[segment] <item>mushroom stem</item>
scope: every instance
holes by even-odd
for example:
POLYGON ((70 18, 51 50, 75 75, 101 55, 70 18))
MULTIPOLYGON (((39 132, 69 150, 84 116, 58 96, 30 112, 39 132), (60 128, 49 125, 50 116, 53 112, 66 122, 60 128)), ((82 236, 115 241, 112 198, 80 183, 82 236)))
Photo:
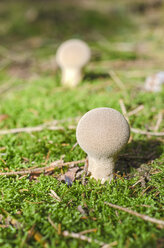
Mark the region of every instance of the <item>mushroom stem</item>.
POLYGON ((106 181, 112 182, 110 181, 112 180, 115 166, 115 159, 113 157, 107 158, 97 158, 89 156, 88 157, 89 164, 88 171, 91 172, 92 177, 96 179, 96 180, 100 179, 102 184, 103 183, 106 181))
POLYGON ((62 84, 66 86, 73 87, 77 86, 80 81, 82 80, 82 76, 81 71, 79 68, 62 68, 62 84))

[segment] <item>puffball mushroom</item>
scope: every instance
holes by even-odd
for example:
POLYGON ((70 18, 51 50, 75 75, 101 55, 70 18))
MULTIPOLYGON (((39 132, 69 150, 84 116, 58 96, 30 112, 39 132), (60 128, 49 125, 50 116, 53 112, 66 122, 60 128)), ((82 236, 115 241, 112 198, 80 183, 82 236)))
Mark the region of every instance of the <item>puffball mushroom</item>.
POLYGON ((61 44, 57 51, 56 56, 56 61, 62 72, 62 77, 61 81, 63 85, 71 87, 75 87, 81 81, 82 77, 82 69, 86 63, 90 60, 91 54, 90 49, 86 43, 84 41, 76 39, 70 39, 72 40, 68 40, 61 44))
POLYGON ((77 126, 76 133, 77 140, 80 146, 88 155, 88 171, 91 172, 91 176, 97 180, 100 179, 102 184, 106 181, 110 182, 113 177, 115 166, 115 161, 117 156, 120 151, 127 143, 129 139, 130 133, 130 129, 128 123, 122 114, 114 109, 110 108, 95 108, 86 113, 80 120, 77 126))

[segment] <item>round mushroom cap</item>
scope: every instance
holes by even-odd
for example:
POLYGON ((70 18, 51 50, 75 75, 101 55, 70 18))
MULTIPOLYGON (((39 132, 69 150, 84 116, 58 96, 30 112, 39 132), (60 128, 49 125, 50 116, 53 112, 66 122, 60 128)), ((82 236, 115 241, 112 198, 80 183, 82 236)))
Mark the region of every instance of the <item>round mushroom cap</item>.
POLYGON ((84 41, 76 39, 70 39, 72 40, 68 40, 61 44, 57 51, 56 56, 56 60, 58 65, 62 67, 66 67, 70 68, 75 67, 83 67, 89 60, 91 56, 90 48, 88 46, 84 41))
POLYGON ((77 127, 76 134, 77 140, 82 149, 89 155, 94 157, 103 158, 107 158, 116 155, 124 146, 128 141, 130 135, 130 131, 129 124, 121 113, 111 108, 97 108, 91 110, 84 115, 80 120, 77 127))

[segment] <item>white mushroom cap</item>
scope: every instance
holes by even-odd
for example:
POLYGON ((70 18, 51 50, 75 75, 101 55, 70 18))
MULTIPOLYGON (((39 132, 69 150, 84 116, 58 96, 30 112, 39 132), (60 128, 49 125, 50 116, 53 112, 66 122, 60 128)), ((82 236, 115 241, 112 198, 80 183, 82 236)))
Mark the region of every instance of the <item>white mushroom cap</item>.
POLYGON ((61 44, 57 51, 56 58, 56 60, 59 66, 64 67, 82 67, 89 61, 91 54, 90 55, 90 50, 88 46, 84 41, 76 39, 70 39, 72 40, 68 40, 61 44))
POLYGON ((77 140, 82 149, 88 154, 89 160, 89 170, 94 178, 99 179, 108 180, 108 177, 112 178, 114 170, 114 162, 116 156, 125 145, 128 141, 130 132, 129 124, 121 113, 111 108, 96 108, 86 113, 80 120, 77 127, 76 134, 77 140))
POLYGON ((85 152, 98 157, 102 157, 107 156, 105 157, 113 156, 119 152, 128 141, 130 132, 128 123, 124 117, 121 113, 111 108, 97 108, 91 110, 84 115, 80 120, 77 127, 77 138, 78 142, 81 147, 85 152))
POLYGON ((88 46, 84 41, 76 39, 71 39, 61 44, 57 51, 56 56, 56 61, 59 67, 61 68, 62 72, 62 83, 66 85, 73 86, 77 85, 81 79, 81 70, 84 65, 88 62, 91 56, 91 54, 90 50, 88 46))

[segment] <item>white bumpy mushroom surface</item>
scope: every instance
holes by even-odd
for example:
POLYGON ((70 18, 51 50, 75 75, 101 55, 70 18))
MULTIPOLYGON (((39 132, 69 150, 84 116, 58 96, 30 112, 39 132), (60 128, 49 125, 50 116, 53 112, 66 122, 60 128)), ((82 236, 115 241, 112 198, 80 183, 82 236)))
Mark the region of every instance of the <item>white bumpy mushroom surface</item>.
POLYGON ((102 184, 106 181, 110 182, 113 177, 114 172, 115 168, 115 161, 118 154, 121 150, 127 143, 129 139, 130 133, 130 128, 128 123, 122 114, 116 110, 111 108, 97 108, 91 110, 84 115, 80 120, 77 126, 76 134, 77 140, 80 146, 88 155, 88 161, 89 165, 88 167, 88 171, 91 172, 91 176, 97 180, 100 179, 102 184))
POLYGON ((86 43, 84 41, 76 39, 70 39, 72 40, 68 40, 61 44, 57 50, 56 57, 56 61, 62 72, 62 77, 61 81, 64 86, 73 87, 77 86, 81 80, 82 78, 82 68, 87 64, 90 59, 91 55, 90 49, 86 43))

